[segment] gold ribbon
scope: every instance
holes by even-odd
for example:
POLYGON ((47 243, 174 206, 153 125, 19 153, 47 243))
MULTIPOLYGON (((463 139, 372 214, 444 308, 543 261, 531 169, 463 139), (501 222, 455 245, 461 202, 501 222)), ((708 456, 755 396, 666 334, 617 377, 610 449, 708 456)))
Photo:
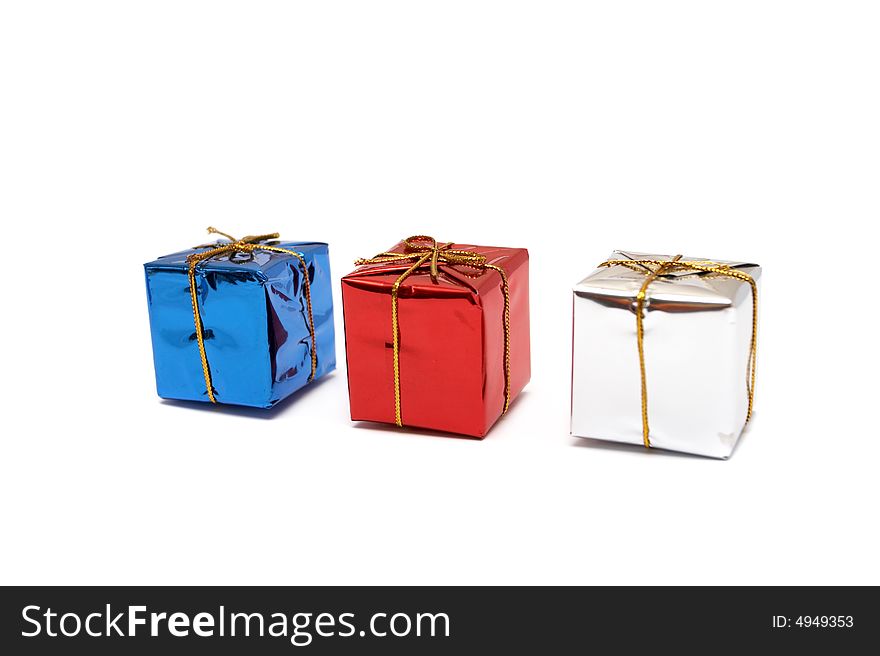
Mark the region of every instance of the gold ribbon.
POLYGON ((311 372, 307 382, 313 381, 316 372, 317 358, 316 339, 310 291, 310 283, 307 264, 303 256, 298 252, 276 246, 264 244, 259 242, 278 238, 280 233, 274 233, 245 237, 238 240, 210 226, 207 233, 220 235, 229 239, 231 243, 218 245, 208 250, 192 254, 187 257, 189 285, 196 335, 208 397, 212 403, 217 403, 214 392, 211 373, 205 350, 202 319, 198 304, 195 276, 199 264, 216 256, 231 253, 246 253, 252 255, 254 251, 267 251, 287 254, 296 258, 302 267, 303 275, 303 293, 306 303, 311 343, 311 372))
POLYGON ((401 404, 400 363, 400 338, 398 310, 399 287, 412 274, 424 266, 428 266, 432 280, 436 283, 440 273, 438 268, 440 264, 469 267, 483 271, 488 270, 497 271, 501 277, 504 300, 503 322, 504 326, 504 357, 505 367, 504 376, 505 398, 502 415, 508 411, 510 403, 510 298, 508 281, 506 273, 501 267, 489 263, 484 255, 468 250, 450 248, 454 242, 438 243, 432 236, 418 235, 404 239, 404 253, 387 252, 381 253, 371 258, 362 258, 355 261, 355 265, 393 264, 411 264, 393 283, 391 291, 392 308, 393 358, 393 371, 395 406, 395 422, 398 427, 403 427, 401 404))
POLYGON ((677 255, 669 260, 642 259, 638 260, 610 260, 600 263, 599 267, 625 266, 639 273, 648 273, 636 297, 636 323, 641 382, 641 405, 643 436, 643 441, 646 448, 651 448, 648 414, 647 384, 645 363, 643 313, 649 285, 658 277, 677 270, 687 270, 732 278, 748 283, 752 292, 752 331, 746 381, 748 404, 746 423, 751 419, 754 399, 757 341, 758 309, 758 293, 756 281, 750 275, 732 268, 728 265, 706 261, 682 261, 682 255, 677 255))

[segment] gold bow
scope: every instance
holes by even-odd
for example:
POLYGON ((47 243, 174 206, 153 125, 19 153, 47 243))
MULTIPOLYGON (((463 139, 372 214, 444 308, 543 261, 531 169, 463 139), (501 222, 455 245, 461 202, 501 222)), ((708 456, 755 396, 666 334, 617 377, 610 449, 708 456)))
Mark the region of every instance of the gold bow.
POLYGON ((211 373, 205 349, 202 320, 198 304, 195 276, 198 264, 216 256, 229 253, 244 253, 251 254, 255 251, 268 251, 282 253, 295 257, 299 262, 303 271, 303 292, 306 302, 311 343, 311 372, 307 382, 313 381, 316 372, 317 358, 316 339, 310 291, 310 283, 307 264, 303 256, 298 252, 276 246, 260 243, 266 240, 277 239, 280 233, 271 233, 262 235, 248 236, 238 240, 210 226, 207 233, 220 235, 229 239, 231 243, 218 245, 208 250, 192 254, 187 257, 189 284, 196 335, 208 397, 212 403, 217 403, 214 392, 211 373))
POLYGON ((680 253, 669 260, 642 259, 638 260, 610 260, 600 263, 599 267, 624 266, 640 273, 648 273, 636 297, 636 323, 641 382, 641 405, 644 447, 651 448, 647 401, 647 388, 644 349, 643 311, 649 285, 658 277, 676 270, 687 270, 723 276, 740 280, 749 284, 752 292, 752 331, 746 381, 748 404, 746 423, 752 418, 754 396, 757 346, 758 307, 758 293, 756 281, 751 275, 732 268, 728 265, 707 261, 683 261, 680 253))
POLYGON ((510 299, 507 275, 503 268, 489 263, 484 255, 468 250, 451 248, 454 242, 438 243, 432 236, 416 235, 403 240, 405 249, 403 253, 383 252, 371 258, 362 258, 355 261, 355 265, 395 264, 410 265, 393 283, 391 291, 392 307, 393 359, 393 370, 395 405, 395 422, 398 427, 403 427, 401 404, 400 377, 400 342, 398 308, 399 287, 408 277, 422 267, 428 264, 432 281, 436 283, 440 274, 438 265, 464 266, 484 271, 490 269, 498 272, 501 278, 504 301, 503 321, 504 325, 505 397, 502 415, 507 412, 510 404, 510 299))

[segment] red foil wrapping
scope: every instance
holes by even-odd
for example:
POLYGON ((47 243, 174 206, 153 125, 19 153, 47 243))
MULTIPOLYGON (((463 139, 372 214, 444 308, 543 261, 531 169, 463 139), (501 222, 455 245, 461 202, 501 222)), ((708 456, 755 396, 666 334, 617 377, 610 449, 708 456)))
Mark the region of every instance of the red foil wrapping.
MULTIPOLYGON (((401 412, 403 425, 483 438, 503 412, 505 401, 504 323, 504 297, 500 272, 440 263, 438 280, 433 281, 427 264, 406 277, 398 291, 401 412)), ((411 266, 412 262, 364 265, 342 278, 342 286, 351 420, 395 423, 391 286, 411 266)), ((473 251, 487 257, 486 262, 503 268, 508 278, 510 302, 510 397, 512 402, 530 379, 528 252, 524 249, 453 244, 451 248, 473 251)), ((388 252, 406 252, 402 241, 388 252)))

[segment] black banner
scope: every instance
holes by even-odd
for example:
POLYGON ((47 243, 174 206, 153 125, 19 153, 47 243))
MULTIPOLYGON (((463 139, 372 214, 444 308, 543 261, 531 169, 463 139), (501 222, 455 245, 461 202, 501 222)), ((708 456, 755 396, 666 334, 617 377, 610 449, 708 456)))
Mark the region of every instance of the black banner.
POLYGON ((877 588, 805 587, 773 588, 675 587, 671 588, 609 587, 588 588, 510 587, 478 588, 446 587, 202 587, 13 587, 0 589, 0 652, 7 654, 245 653, 249 654, 338 653, 443 653, 479 649, 553 652, 592 649, 625 652, 636 649, 670 649, 677 653, 709 653, 734 649, 794 649, 845 654, 878 638, 877 588))

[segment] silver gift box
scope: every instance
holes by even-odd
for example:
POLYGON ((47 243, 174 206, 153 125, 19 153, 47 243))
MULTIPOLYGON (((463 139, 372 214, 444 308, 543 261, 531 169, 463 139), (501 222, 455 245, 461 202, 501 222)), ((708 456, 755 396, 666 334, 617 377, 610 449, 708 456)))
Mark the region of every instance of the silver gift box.
MULTIPOLYGON (((748 281, 690 270, 672 269, 649 283, 643 305, 644 352, 647 412, 651 447, 727 459, 734 449, 746 423, 749 405, 750 358, 753 322, 752 288, 748 281)), ((600 267, 573 288, 573 345, 571 435, 643 446, 642 394, 636 318, 637 296, 651 269, 638 265, 600 267)), ((762 268, 755 264, 687 257, 681 260, 723 264, 759 280, 762 268)), ((615 251, 608 260, 670 260, 672 256, 615 251)))

